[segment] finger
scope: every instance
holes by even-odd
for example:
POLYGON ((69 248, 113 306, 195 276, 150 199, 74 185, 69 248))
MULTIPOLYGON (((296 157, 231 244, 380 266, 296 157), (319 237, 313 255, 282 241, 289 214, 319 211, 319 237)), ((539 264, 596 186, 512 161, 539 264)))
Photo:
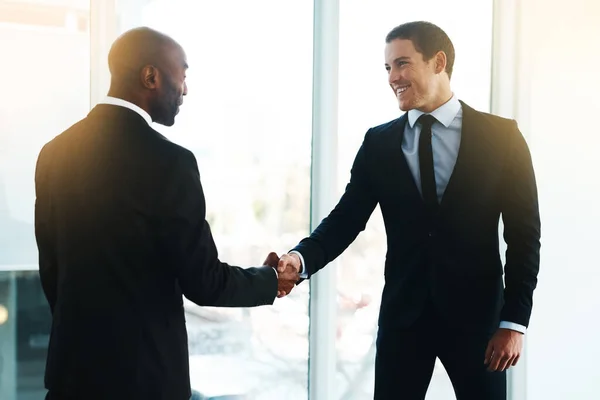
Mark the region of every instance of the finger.
POLYGON ((512 357, 505 356, 505 357, 500 360, 497 371, 504 371, 510 366, 512 361, 512 357))
POLYGON ((282 256, 279 260, 277 264, 277 269, 278 273, 282 273, 285 272, 286 269, 288 264, 288 261, 286 256, 282 256))
POLYGON ((285 291, 286 295, 289 295, 294 287, 295 286, 294 282, 286 282, 282 287, 281 285, 281 289, 285 291))
POLYGON ((285 281, 287 286, 288 285, 293 288, 300 278, 297 272, 294 271, 293 268, 288 266, 283 272, 278 272, 279 274, 279 280, 281 281, 285 281))
POLYGON ((516 364, 514 364, 516 357, 517 359, 518 355, 516 355, 509 358, 505 367, 505 370, 507 370, 513 366, 516 364))
POLYGON ((279 259, 278 255, 274 252, 270 252, 264 262, 263 265, 268 265, 272 267, 273 267, 277 266, 279 259))
POLYGON ((514 359, 512 362, 512 366, 516 366, 520 358, 520 354, 518 354, 514 359))
POLYGON ((493 355, 493 350, 494 348, 492 342, 490 341, 486 349, 484 361, 484 364, 487 365, 489 364, 493 355))
POLYGON ((503 356, 501 354, 495 353, 492 357, 492 358, 489 369, 491 371, 498 371, 499 369, 500 364, 503 360, 503 356))
POLYGON ((268 258, 272 259, 274 263, 276 263, 278 262, 280 258, 277 254, 276 252, 270 252, 268 256, 268 258))

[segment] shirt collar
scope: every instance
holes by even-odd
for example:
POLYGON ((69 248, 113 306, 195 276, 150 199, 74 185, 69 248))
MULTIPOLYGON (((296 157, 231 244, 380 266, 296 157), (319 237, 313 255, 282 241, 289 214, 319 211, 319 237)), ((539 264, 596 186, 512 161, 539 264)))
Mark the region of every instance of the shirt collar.
MULTIPOLYGON (((438 121, 446 127, 449 127, 452 122, 456 117, 461 108, 461 105, 457 97, 453 94, 450 100, 445 103, 430 113, 438 121)), ((416 109, 412 109, 408 111, 408 121, 411 128, 412 128, 420 116, 426 113, 416 109)))
POLYGON ((144 110, 138 106, 128 101, 118 98, 110 96, 106 96, 104 100, 99 102, 99 104, 107 104, 124 107, 129 109, 137 113, 151 126, 152 120, 150 115, 144 110))

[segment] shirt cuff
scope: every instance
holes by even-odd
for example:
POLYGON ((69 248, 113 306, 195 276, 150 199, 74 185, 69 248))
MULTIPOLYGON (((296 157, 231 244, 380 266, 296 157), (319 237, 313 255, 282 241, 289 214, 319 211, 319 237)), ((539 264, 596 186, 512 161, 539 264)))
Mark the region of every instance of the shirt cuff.
POLYGON ((276 276, 278 280, 278 272, 276 268, 272 267, 272 268, 276 275, 276 276))
POLYGON ((527 329, 525 326, 516 323, 505 321, 501 321, 499 327, 499 328, 512 330, 525 334, 527 329))
POLYGON ((292 251, 289 252, 289 254, 294 254, 298 255, 301 264, 299 273, 299 277, 303 279, 308 279, 308 275, 305 271, 305 263, 302 254, 297 251, 292 250, 292 251))

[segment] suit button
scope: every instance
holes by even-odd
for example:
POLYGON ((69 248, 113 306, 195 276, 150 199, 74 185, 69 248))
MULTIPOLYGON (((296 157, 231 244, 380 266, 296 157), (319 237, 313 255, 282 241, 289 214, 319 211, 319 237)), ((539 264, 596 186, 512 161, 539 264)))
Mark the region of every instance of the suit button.
POLYGON ((434 237, 435 236, 435 232, 431 231, 428 233, 429 238, 430 237, 434 237))

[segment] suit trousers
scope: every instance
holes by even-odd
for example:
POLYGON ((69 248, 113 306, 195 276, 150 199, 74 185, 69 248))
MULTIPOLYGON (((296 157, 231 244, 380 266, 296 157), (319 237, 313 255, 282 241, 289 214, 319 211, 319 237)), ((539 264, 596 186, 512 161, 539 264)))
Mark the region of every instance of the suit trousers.
POLYGON ((408 328, 379 327, 377 341, 377 352, 375 366, 375 389, 374 400, 424 400, 431 380, 436 360, 438 357, 447 372, 454 389, 457 400, 506 400, 506 372, 488 372, 484 361, 487 345, 494 332, 477 331, 471 328, 463 329, 452 326, 434 309, 433 305, 428 305, 417 321, 408 328))

